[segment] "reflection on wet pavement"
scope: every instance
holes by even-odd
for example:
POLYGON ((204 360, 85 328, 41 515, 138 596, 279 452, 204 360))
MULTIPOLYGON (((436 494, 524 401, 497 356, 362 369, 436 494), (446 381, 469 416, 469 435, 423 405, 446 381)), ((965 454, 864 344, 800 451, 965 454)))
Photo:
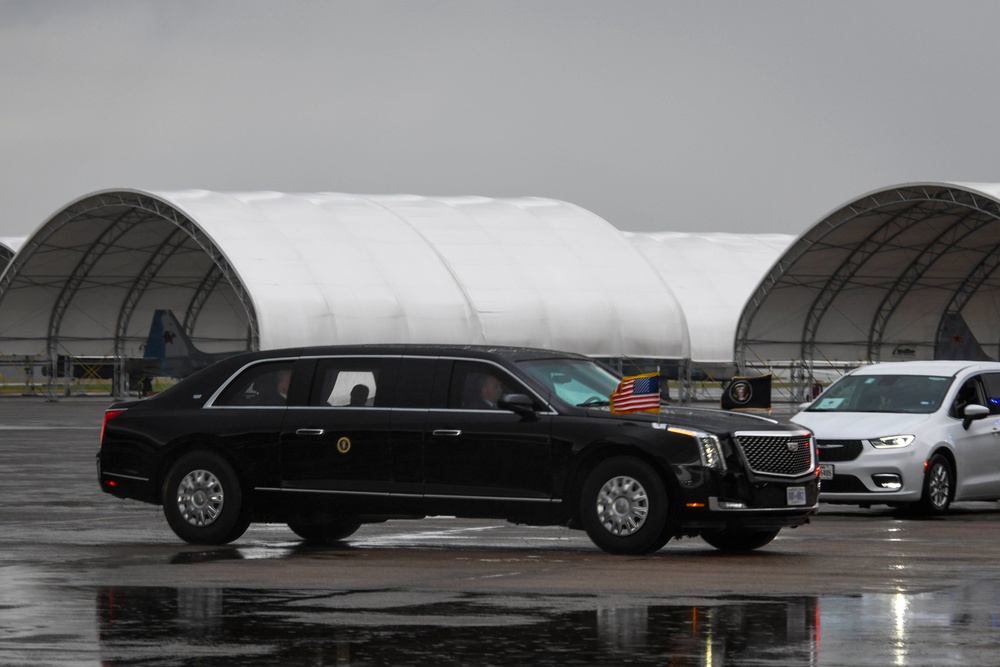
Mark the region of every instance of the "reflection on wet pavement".
POLYGON ((721 600, 703 599, 675 603, 617 600, 614 604, 587 596, 501 596, 432 592, 407 594, 408 603, 401 607, 398 591, 267 591, 246 589, 110 587, 96 591, 96 615, 102 664, 190 664, 202 659, 213 665, 399 665, 403 664, 552 665, 630 664, 711 667, 726 665, 934 665, 987 664, 1000 644, 997 613, 964 613, 996 598, 996 588, 956 590, 940 593, 721 600))
MULTIPOLYGON (((395 607, 400 597, 389 591, 345 592, 140 588, 104 588, 97 595, 100 646, 104 664, 137 664, 136 647, 168 647, 179 662, 210 657, 212 665, 282 665, 293 664, 348 665, 454 664, 473 665, 559 665, 624 664, 725 665, 750 662, 806 665, 815 663, 818 615, 816 598, 718 603, 609 607, 592 598, 503 597, 433 593, 405 607, 395 607)), ((148 651, 150 664, 163 664, 163 649, 148 651)))

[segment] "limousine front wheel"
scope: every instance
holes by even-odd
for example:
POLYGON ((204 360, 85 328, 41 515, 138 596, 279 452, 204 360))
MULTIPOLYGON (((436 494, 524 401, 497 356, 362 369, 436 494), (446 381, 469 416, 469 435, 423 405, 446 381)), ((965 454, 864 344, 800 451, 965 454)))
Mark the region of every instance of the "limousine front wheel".
POLYGON ((616 457, 601 462, 587 476, 583 484, 580 504, 581 522, 592 541, 600 548, 610 553, 635 555, 649 553, 663 546, 662 536, 668 519, 668 496, 663 482, 652 467, 643 461, 632 457, 616 457))
POLYGON ((172 530, 184 541, 194 544, 226 544, 240 537, 249 525, 249 513, 244 505, 239 478, 230 464, 222 457, 212 452, 196 451, 184 455, 174 463, 167 475, 163 493, 163 504, 165 517, 172 530))

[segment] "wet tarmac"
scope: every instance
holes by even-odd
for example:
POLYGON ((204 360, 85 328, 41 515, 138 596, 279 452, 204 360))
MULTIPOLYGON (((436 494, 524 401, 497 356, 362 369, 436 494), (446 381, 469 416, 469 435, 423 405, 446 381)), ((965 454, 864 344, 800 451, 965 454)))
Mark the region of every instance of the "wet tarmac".
POLYGON ((104 400, 0 399, 0 458, 5 476, 0 486, 0 665, 694 665, 1000 665, 1000 503, 964 503, 946 518, 930 520, 894 510, 825 507, 809 526, 786 531, 758 553, 723 555, 696 539, 672 542, 655 555, 640 558, 607 556, 576 531, 441 518, 366 526, 340 548, 305 548, 284 526, 254 525, 240 541, 222 548, 196 548, 176 540, 156 507, 106 497, 96 488, 94 458, 104 400))

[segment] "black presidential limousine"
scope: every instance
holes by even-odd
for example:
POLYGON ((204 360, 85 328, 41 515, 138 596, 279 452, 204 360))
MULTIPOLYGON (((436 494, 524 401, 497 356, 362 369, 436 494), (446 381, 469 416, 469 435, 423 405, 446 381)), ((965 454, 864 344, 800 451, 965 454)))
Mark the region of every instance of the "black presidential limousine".
POLYGON ((439 515, 492 518, 533 525, 559 525, 584 529, 596 545, 611 553, 640 554, 655 551, 672 538, 698 535, 720 550, 751 550, 769 543, 781 528, 803 525, 816 510, 818 489, 815 447, 810 431, 761 417, 704 409, 663 407, 660 413, 612 414, 607 403, 621 378, 585 356, 539 349, 479 346, 364 345, 289 349, 244 354, 221 361, 151 398, 114 404, 106 411, 98 456, 98 483, 109 494, 162 505, 169 525, 183 541, 201 544, 224 544, 240 537, 252 521, 286 523, 298 536, 316 543, 344 539, 365 523, 439 515))

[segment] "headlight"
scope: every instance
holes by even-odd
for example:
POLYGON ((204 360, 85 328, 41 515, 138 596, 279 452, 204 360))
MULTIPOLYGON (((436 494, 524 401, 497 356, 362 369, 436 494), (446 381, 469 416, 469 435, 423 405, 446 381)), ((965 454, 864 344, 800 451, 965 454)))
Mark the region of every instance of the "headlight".
POLYGON ((893 435, 870 440, 869 442, 876 448, 901 448, 910 445, 913 441, 915 436, 911 435, 893 435))
POLYGON ((705 467, 722 470, 726 468, 720 442, 715 435, 703 432, 671 427, 668 431, 689 436, 695 439, 698 444, 698 448, 702 463, 705 467))

